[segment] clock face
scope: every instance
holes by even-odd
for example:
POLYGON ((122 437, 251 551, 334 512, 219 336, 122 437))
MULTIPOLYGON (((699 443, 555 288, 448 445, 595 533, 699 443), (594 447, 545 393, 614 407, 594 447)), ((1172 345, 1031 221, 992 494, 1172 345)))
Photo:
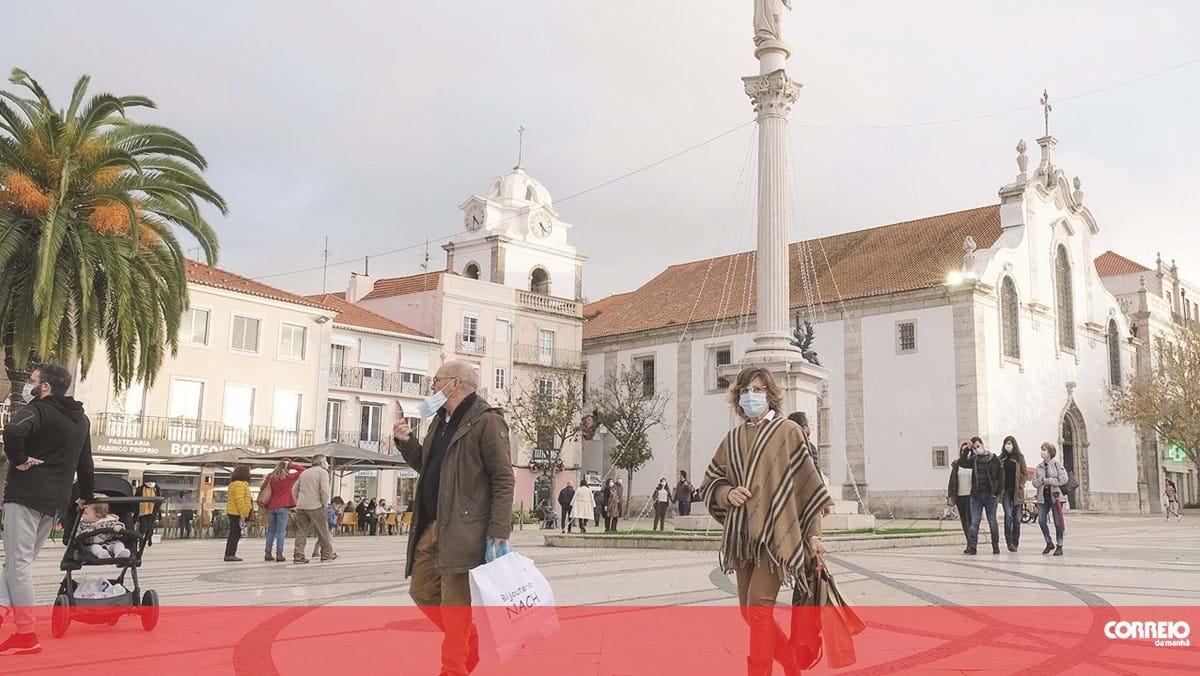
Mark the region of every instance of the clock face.
POLYGON ((543 238, 547 237, 551 234, 552 228, 552 222, 549 214, 542 212, 535 213, 531 220, 531 228, 534 234, 543 238))
POLYGON ((478 203, 467 208, 464 212, 464 224, 467 230, 472 231, 480 229, 484 223, 486 215, 484 208, 478 203))

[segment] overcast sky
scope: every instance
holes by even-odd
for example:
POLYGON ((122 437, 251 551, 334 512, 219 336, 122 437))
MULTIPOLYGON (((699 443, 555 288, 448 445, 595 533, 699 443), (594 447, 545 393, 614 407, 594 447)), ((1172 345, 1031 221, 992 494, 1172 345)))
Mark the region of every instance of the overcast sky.
MULTIPOLYGON (((557 197, 569 196, 692 146, 753 119, 740 77, 754 74, 750 0, 622 0, 311 2, 265 3, 21 3, 5 7, 0 66, 25 68, 64 105, 79 73, 92 74, 93 91, 149 95, 161 108, 148 116, 192 137, 210 161, 209 179, 231 205, 230 215, 212 218, 222 243, 220 266, 255 277, 319 265, 325 235, 334 262, 442 238, 460 229, 459 203, 515 164, 518 126, 526 126, 525 167, 557 197)), ((1054 99, 1103 88, 1199 58, 1200 2, 1078 0, 1071 2, 794 1, 783 28, 794 53, 788 70, 805 86, 792 115, 793 150, 800 195, 792 238, 846 231, 993 203, 999 186, 1014 179, 1016 140, 1026 138, 1034 167, 1043 118, 1036 104, 1044 87, 1054 99), (1026 110, 953 124, 900 126, 1022 109, 1026 110)), ((1055 105, 1051 118, 1060 168, 1083 179, 1087 203, 1102 228, 1096 253, 1110 247, 1150 266, 1158 249, 1178 259, 1185 276, 1200 282, 1200 63, 1149 79, 1055 105)), ((640 285, 667 265, 753 247, 745 199, 734 194, 754 126, 748 126, 669 162, 557 206, 587 264, 584 294, 593 299, 640 285)), ((418 271, 422 246, 371 261, 372 274, 399 275, 418 271)), ((295 292, 320 292, 320 271, 264 280, 295 292)), ((343 290, 351 265, 330 268, 329 290, 343 290)))

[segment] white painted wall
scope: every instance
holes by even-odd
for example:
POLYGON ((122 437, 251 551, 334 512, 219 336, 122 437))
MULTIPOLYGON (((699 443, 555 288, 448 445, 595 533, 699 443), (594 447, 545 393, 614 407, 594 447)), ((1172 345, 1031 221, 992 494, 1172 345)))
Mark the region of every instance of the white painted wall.
POLYGON ((575 300, 575 278, 576 274, 574 257, 535 248, 529 248, 510 244, 505 250, 505 284, 516 289, 530 290, 530 276, 535 267, 542 267, 549 273, 551 281, 550 295, 575 300))
MULTIPOLYGON (((300 429, 314 430, 314 440, 323 434, 330 341, 332 337, 332 322, 316 323, 319 316, 332 318, 333 312, 190 283, 189 290, 190 306, 209 310, 208 341, 206 345, 187 342, 182 335, 177 356, 166 355, 154 385, 145 389, 143 415, 166 418, 169 410, 171 382, 178 379, 198 381, 204 384, 200 416, 202 420, 221 421, 227 384, 245 385, 254 388, 253 425, 271 425, 274 396, 279 391, 298 392, 301 397, 300 429), (230 341, 234 314, 260 320, 259 349, 254 353, 232 350, 230 341), (306 342, 304 360, 296 360, 279 355, 280 329, 283 323, 306 327, 306 342)), ((76 388, 76 396, 92 414, 113 410, 115 394, 112 390, 111 375, 102 353, 98 353, 86 378, 81 378, 76 388)))
MULTIPOLYGON (((1020 212, 1024 222, 1015 223, 989 255, 980 272, 980 280, 996 289, 992 297, 978 303, 984 318, 984 371, 987 385, 988 445, 997 450, 1004 436, 1014 435, 1031 461, 1037 460, 1037 449, 1044 440, 1059 444, 1062 418, 1068 404, 1068 383, 1074 383, 1073 400, 1083 416, 1088 440, 1089 489, 1093 492, 1137 493, 1136 436, 1132 427, 1108 424, 1109 355, 1105 334, 1110 319, 1116 320, 1121 338, 1128 336, 1128 321, 1117 298, 1108 291, 1094 268, 1091 231, 1085 219, 1032 186, 1025 191, 1020 212), (1060 244, 1065 246, 1072 263, 1076 350, 1072 351, 1059 348, 1053 259, 1060 244), (1020 322, 1021 359, 1016 363, 1002 354, 999 286, 1006 274, 1014 279, 1021 303, 1020 322), (1032 300, 1050 308, 1046 313, 1031 312, 1027 304, 1032 300), (1100 327, 1099 334, 1087 330, 1088 321, 1100 327)), ((1122 339, 1121 360, 1124 379, 1134 375, 1134 348, 1122 339)))
POLYGON ((871 488, 879 490, 926 490, 944 486, 947 469, 932 467, 932 448, 939 445, 957 449, 955 437, 957 421, 952 318, 952 309, 948 306, 870 316, 862 319, 864 434, 867 463, 866 478, 871 488), (917 352, 897 355, 897 322, 916 321, 917 352))

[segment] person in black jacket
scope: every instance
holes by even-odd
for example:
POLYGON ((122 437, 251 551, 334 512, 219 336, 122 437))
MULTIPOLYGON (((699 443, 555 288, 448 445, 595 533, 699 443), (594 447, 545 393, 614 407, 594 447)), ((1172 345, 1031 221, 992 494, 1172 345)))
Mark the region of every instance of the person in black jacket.
POLYGON ((973 464, 971 498, 971 524, 967 535, 968 543, 964 553, 970 555, 976 555, 979 527, 983 514, 986 510, 991 537, 993 554, 1000 554, 999 541, 1000 531, 997 520, 997 506, 1004 487, 1002 464, 999 458, 986 449, 981 438, 973 437, 971 441, 974 454, 973 464))
POLYGON ((0 645, 0 655, 40 653, 41 648, 34 630, 32 565, 46 541, 59 515, 64 513, 71 496, 73 482, 78 475, 81 503, 92 496, 94 485, 94 468, 90 447, 90 424, 81 404, 65 394, 72 383, 68 370, 54 364, 42 364, 34 367, 23 391, 27 404, 16 411, 3 431, 4 449, 9 465, 3 508, 5 562, 0 582, 0 607, 13 609, 17 631, 0 645))
POLYGON ((569 480, 565 487, 561 489, 557 497, 557 501, 561 509, 562 519, 561 517, 562 532, 566 532, 568 523, 571 518, 571 508, 575 493, 575 489, 569 480))

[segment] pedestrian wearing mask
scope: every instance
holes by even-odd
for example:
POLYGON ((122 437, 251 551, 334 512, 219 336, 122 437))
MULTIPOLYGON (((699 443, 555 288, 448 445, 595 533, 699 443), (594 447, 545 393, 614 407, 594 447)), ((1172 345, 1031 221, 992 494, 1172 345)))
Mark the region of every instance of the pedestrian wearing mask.
POLYGON ((964 553, 970 555, 976 555, 979 528, 984 513, 986 512, 991 536, 993 554, 999 554, 999 543, 1000 531, 997 519, 998 500, 1003 490, 1003 472, 1001 462, 998 457, 988 451, 980 437, 973 437, 971 441, 974 456, 972 460, 973 464, 971 500, 971 522, 968 534, 968 543, 964 553))
POLYGON ((665 517, 672 498, 672 494, 665 477, 662 477, 652 494, 654 513, 653 530, 665 530, 665 517))
POLYGON ((789 676, 801 671, 786 636, 774 620, 774 608, 781 585, 789 585, 806 594, 812 583, 810 571, 821 568, 825 548, 820 540, 822 512, 833 503, 815 466, 801 427, 781 415, 782 393, 768 369, 755 367, 742 370, 730 392, 730 402, 741 423, 728 433, 711 460, 700 491, 712 515, 724 526, 719 559, 722 571, 736 573, 739 606, 750 631, 747 672, 753 676, 770 676, 775 660, 781 663, 789 676))
POLYGON ((1024 489, 1027 478, 1027 464, 1017 442, 1014 437, 1009 436, 1004 439, 1000 458, 1002 465, 1004 489, 1001 497, 1004 509, 1004 533, 1008 552, 1018 552, 1021 528, 1021 516, 1024 499, 1024 489))
POLYGON ((1063 555, 1063 547, 1065 526, 1062 508, 1062 503, 1065 497, 1060 488, 1067 484, 1069 477, 1066 469, 1057 459, 1057 448, 1047 441, 1041 447, 1042 462, 1036 467, 1034 482, 1039 493, 1038 504, 1038 522, 1046 543, 1043 554, 1063 555), (1055 526, 1055 541, 1051 540, 1047 519, 1052 513, 1055 526))
POLYGON ((965 442, 960 446, 959 457, 951 465, 947 496, 947 505, 955 506, 960 519, 961 528, 965 538, 969 538, 969 532, 971 520, 971 494, 973 471, 973 450, 970 442, 965 442))
POLYGON ((471 617, 470 570, 483 564, 489 555, 499 556, 506 549, 510 531, 515 481, 511 461, 511 443, 503 409, 492 405, 477 393, 479 383, 476 368, 463 360, 451 360, 440 365, 431 383, 433 393, 418 407, 422 418, 436 418, 423 441, 418 441, 406 420, 395 423, 392 436, 405 460, 419 474, 414 501, 413 529, 408 542, 405 576, 411 578, 409 594, 425 615, 444 634, 441 649, 441 675, 460 676, 471 673, 479 661, 479 637, 471 617))

